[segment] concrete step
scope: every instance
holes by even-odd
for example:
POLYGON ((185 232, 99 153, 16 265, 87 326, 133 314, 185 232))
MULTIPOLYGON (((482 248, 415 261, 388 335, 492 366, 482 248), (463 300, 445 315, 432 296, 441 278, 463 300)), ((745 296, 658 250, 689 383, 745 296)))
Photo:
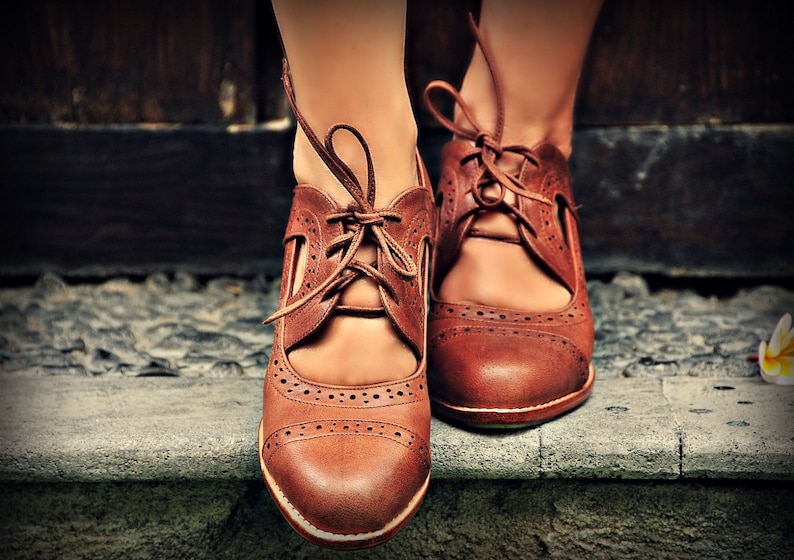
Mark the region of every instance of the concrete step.
MULTIPOLYGON (((599 557, 752 557, 760 552, 775 559, 791 544, 794 452, 790 427, 794 418, 794 388, 769 385, 757 378, 676 378, 656 379, 598 379, 591 398, 579 409, 537 428, 479 433, 432 420, 433 483, 427 502, 405 532, 366 557, 539 557, 547 555, 599 557)), ((298 539, 276 512, 259 478, 255 432, 261 412, 261 379, 35 377, 10 374, 0 379, 0 479, 4 506, 0 518, 0 554, 6 558, 78 557, 83 558, 142 558, 287 557, 335 557, 298 539)))
MULTIPOLYGON (((794 423, 794 387, 771 386, 757 378, 690 378, 634 379, 597 379, 592 396, 580 409, 533 429, 482 432, 464 430, 434 418, 432 426, 433 476, 438 479, 527 479, 574 478, 674 480, 696 478, 773 480, 794 479, 794 448, 791 427, 794 423)), ((255 432, 261 415, 261 379, 24 377, 0 377, 0 450, 0 477, 7 482, 85 482, 195 480, 259 480, 255 432)))
MULTIPOLYGON (((308 545, 287 526, 264 488, 257 462, 256 430, 261 412, 261 391, 272 331, 260 323, 276 306, 277 285, 260 276, 251 279, 215 278, 202 282, 189 275, 152 274, 144 281, 112 279, 99 283, 73 283, 45 274, 34 285, 0 288, 0 559, 82 558, 91 559, 337 558, 338 554, 308 545)), ((588 283, 596 324, 596 384, 591 398, 577 410, 539 427, 514 431, 471 431, 432 420, 433 480, 427 497, 414 519, 395 539, 376 549, 346 556, 373 558, 787 558, 794 545, 794 445, 791 428, 794 411, 794 388, 764 384, 748 356, 771 332, 781 313, 794 310, 794 292, 775 286, 757 286, 713 297, 685 289, 651 289, 641 277, 621 273, 609 281, 594 280, 588 283)))

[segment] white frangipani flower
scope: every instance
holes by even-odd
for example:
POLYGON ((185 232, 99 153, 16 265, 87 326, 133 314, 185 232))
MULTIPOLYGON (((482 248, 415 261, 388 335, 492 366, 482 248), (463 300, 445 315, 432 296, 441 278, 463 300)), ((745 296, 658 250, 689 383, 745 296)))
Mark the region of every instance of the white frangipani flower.
POLYGON ((792 324, 792 314, 787 313, 781 317, 768 343, 762 340, 759 346, 758 357, 761 375, 764 380, 770 383, 784 385, 794 385, 794 332, 791 328, 792 324))

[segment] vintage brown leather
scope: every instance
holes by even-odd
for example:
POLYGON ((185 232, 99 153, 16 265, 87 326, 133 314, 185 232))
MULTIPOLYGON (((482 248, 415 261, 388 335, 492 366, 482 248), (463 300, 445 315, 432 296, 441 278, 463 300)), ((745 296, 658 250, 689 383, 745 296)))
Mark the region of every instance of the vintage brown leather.
POLYGON ((273 345, 263 391, 263 416, 259 430, 260 465, 269 491, 287 521, 304 538, 319 545, 339 549, 353 549, 376 545, 394 536, 418 509, 430 480, 430 411, 426 375, 426 297, 429 255, 435 212, 426 172, 419 161, 420 185, 404 192, 386 208, 374 208, 375 179, 366 142, 355 129, 344 124, 331 127, 322 144, 296 109, 286 65, 283 82, 297 119, 322 159, 355 200, 343 209, 320 190, 310 185, 297 185, 285 238, 285 260, 279 310, 271 319, 276 321, 273 345), (414 351, 418 365, 413 375, 398 381, 362 386, 332 386, 305 379, 291 365, 287 354, 318 331, 333 315, 341 313, 364 317, 388 317, 406 345, 414 351), (337 156, 333 144, 334 133, 342 129, 356 136, 370 163, 366 189, 337 156), (354 308, 340 305, 340 295, 347 285, 364 276, 378 284, 382 308, 354 308), (377 261, 372 265, 355 260, 354 254, 364 241, 377 246, 377 261), (300 287, 294 289, 297 260, 303 258, 306 263, 300 287))
POLYGON ((429 384, 434 413, 464 424, 488 427, 507 427, 533 424, 550 419, 581 404, 589 396, 595 378, 591 361, 594 338, 593 320, 588 300, 579 239, 579 221, 566 159, 555 146, 544 142, 531 148, 518 145, 502 146, 504 119, 501 91, 491 58, 472 19, 472 28, 491 71, 497 98, 497 122, 495 131, 483 131, 459 93, 448 82, 432 81, 425 90, 425 101, 438 120, 457 136, 444 147, 436 199, 439 212, 433 262, 429 324, 429 384), (486 237, 496 241, 520 244, 531 258, 571 293, 569 304, 555 312, 537 313, 465 303, 441 301, 436 294, 466 237, 486 237), (511 217, 516 225, 516 236, 494 236, 473 226, 483 212, 501 212, 511 217), (440 90, 452 95, 474 130, 459 126, 442 115, 434 105, 430 94, 440 90), (519 172, 510 175, 496 164, 506 152, 523 157, 519 172), (514 193, 514 203, 509 202, 508 192, 514 193))

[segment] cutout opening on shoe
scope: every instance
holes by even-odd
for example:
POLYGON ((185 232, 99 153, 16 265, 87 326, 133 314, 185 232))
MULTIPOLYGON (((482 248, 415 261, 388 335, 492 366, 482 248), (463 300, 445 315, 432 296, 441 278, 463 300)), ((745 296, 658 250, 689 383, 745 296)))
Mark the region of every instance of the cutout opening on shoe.
POLYGON ((289 253, 288 256, 291 266, 288 278, 288 284, 290 287, 290 297, 294 297, 300 293, 307 266, 307 260, 306 239, 302 237, 296 237, 289 242, 285 252, 289 253))
POLYGON ((556 223, 566 247, 570 250, 570 240, 568 228, 566 222, 566 215, 569 210, 567 202, 562 195, 558 194, 554 199, 553 213, 556 223))
MULTIPOLYGON (((359 267, 368 267, 377 270, 381 264, 377 244, 367 237, 362 243, 344 274, 348 281, 341 282, 338 291, 339 300, 325 322, 307 337, 293 347, 287 349, 287 357, 291 365, 300 375, 313 380, 341 385, 361 385, 405 378, 414 373, 421 362, 421 356, 408 343, 386 314, 383 298, 388 297, 377 282, 361 271, 359 267), (371 356, 376 356, 378 361, 386 360, 390 363, 392 374, 384 378, 380 368, 367 364, 373 361, 371 356), (369 353, 350 352, 351 340, 357 340, 361 348, 369 348, 369 353), (335 350, 329 349, 339 342, 335 350), (349 343, 342 344, 343 339, 349 343)), ((305 279, 307 246, 304 239, 296 237, 297 242, 291 244, 296 256, 293 260, 293 294, 301 292, 305 279)), ((423 247, 419 262, 426 267, 427 251, 423 247)))
POLYGON ((436 290, 437 297, 444 301, 467 303, 533 312, 549 312, 564 308, 570 301, 573 295, 564 283, 560 282, 542 261, 534 256, 529 249, 522 244, 511 243, 489 237, 470 237, 465 240, 454 262, 443 278, 438 279, 440 287, 436 290), (468 279, 478 279, 474 283, 468 279))
POLYGON ((425 310, 427 306, 427 299, 429 283, 429 273, 431 249, 429 240, 425 239, 422 243, 418 253, 419 266, 420 266, 417 278, 420 283, 420 296, 422 299, 422 310, 425 310))

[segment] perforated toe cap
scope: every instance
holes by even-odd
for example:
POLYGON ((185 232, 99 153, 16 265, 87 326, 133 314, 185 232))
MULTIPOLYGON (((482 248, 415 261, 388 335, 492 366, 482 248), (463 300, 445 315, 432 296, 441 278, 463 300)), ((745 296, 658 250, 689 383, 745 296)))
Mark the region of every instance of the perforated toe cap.
POLYGON ((541 405, 566 396, 581 389, 587 380, 589 363, 587 356, 570 341, 558 335, 525 329, 517 332, 513 329, 477 327, 452 327, 436 333, 431 340, 432 356, 429 373, 430 390, 435 397, 459 407, 498 409, 518 409, 541 405))
POLYGON ((407 513, 410 504, 422 490, 429 474, 429 445, 407 430, 387 424, 373 423, 339 422, 331 434, 327 426, 308 425, 305 436, 282 444, 268 459, 268 469, 282 495, 282 507, 292 508, 297 518, 304 520, 309 531, 317 530, 335 535, 355 535, 377 532, 396 522, 407 513))

